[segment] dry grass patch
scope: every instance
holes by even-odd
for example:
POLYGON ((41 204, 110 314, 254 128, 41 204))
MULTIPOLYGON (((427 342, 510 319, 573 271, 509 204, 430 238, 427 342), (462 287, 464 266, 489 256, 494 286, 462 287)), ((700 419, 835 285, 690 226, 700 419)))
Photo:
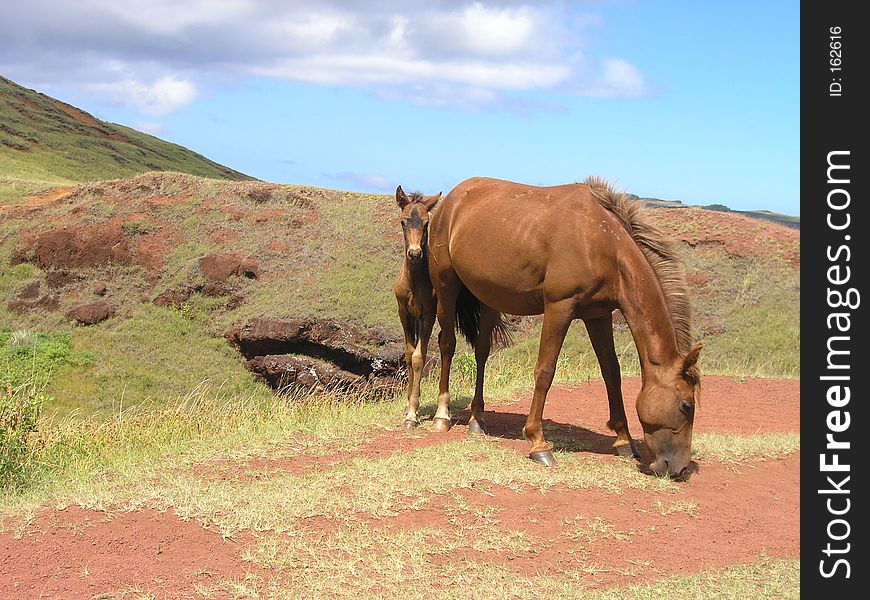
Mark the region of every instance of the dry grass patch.
MULTIPOLYGON (((434 567, 418 572, 395 568, 380 579, 366 577, 367 571, 330 572, 325 580, 313 575, 307 565, 302 565, 300 573, 293 573, 291 583, 283 578, 266 579, 250 574, 237 580, 224 581, 210 588, 202 588, 198 591, 205 596, 218 593, 240 599, 281 599, 302 597, 375 598, 403 600, 426 599, 493 600, 524 598, 549 598, 595 600, 657 600, 663 598, 678 600, 743 600, 747 598, 796 599, 800 597, 800 560, 777 560, 762 556, 757 563, 701 572, 632 587, 617 587, 600 590, 591 589, 591 568, 564 572, 558 576, 522 575, 506 567, 469 560, 456 560, 443 567, 434 567)), ((318 566, 320 558, 315 556, 313 560, 318 566)))
POLYGON ((800 451, 800 433, 770 433, 749 435, 714 433, 700 433, 694 436, 692 453, 694 459, 705 460, 712 459, 728 463, 740 463, 753 460, 777 459, 800 451))

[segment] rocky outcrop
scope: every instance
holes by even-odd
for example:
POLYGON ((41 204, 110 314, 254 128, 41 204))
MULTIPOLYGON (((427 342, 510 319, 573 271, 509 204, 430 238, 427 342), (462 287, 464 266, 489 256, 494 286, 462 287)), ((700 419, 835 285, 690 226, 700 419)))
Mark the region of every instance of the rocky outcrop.
POLYGON ((52 293, 42 294, 41 289, 41 283, 38 279, 27 285, 15 296, 11 298, 7 304, 8 309, 19 314, 36 309, 42 309, 50 311, 58 310, 60 303, 58 296, 52 293))
POLYGON ((68 318, 82 325, 93 325, 103 321, 115 314, 115 307, 103 300, 93 302, 77 306, 71 309, 65 313, 68 318))
POLYGON ((128 264, 132 261, 129 243, 119 222, 107 222, 95 225, 67 226, 40 233, 30 240, 28 252, 21 252, 13 258, 13 262, 27 260, 46 270, 51 269, 61 270, 93 267, 113 262, 128 264))
POLYGON ((224 282, 232 276, 246 277, 252 279, 258 279, 259 275, 259 266, 256 260, 243 257, 240 253, 228 254, 213 253, 205 256, 199 259, 199 267, 206 279, 212 282, 224 282))
POLYGON ((302 318, 279 320, 257 318, 231 330, 228 335, 229 342, 246 358, 248 368, 275 389, 281 391, 296 389, 320 391, 337 389, 369 392, 398 390, 404 387, 405 372, 403 343, 400 338, 380 329, 365 330, 336 320, 315 318, 302 318))

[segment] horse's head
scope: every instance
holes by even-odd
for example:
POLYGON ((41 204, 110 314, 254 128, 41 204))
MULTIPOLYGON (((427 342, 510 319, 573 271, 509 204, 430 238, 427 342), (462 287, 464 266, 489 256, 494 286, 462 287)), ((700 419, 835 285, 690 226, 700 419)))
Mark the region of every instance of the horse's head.
POLYGON ((696 402, 700 393, 700 374, 696 363, 703 344, 696 344, 686 355, 678 357, 674 364, 656 372, 647 378, 637 401, 637 410, 644 432, 644 439, 652 454, 653 460, 649 468, 658 475, 682 476, 690 462, 692 433, 696 402))
POLYGON ((407 195, 399 185, 396 191, 396 201, 402 212, 401 220, 405 245, 405 256, 412 262, 420 261, 424 256, 428 240, 428 232, 429 214, 441 198, 441 193, 428 197, 418 192, 407 195))

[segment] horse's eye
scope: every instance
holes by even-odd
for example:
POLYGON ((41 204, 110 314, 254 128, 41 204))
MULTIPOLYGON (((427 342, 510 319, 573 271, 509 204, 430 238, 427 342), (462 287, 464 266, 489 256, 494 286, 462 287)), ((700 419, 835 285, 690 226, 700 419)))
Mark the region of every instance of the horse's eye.
POLYGON ((693 417, 695 410, 695 403, 690 401, 682 401, 680 407, 682 412, 689 417, 693 417))

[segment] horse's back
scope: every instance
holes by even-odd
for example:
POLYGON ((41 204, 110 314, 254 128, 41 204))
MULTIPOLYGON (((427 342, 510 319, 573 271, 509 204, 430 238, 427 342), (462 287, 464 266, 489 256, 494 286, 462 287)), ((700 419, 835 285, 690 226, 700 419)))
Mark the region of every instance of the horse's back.
POLYGON ((570 295, 585 297, 588 290, 602 289, 612 282, 616 267, 615 242, 624 231, 616 220, 595 199, 586 185, 581 184, 541 187, 482 177, 475 177, 462 182, 448 194, 431 225, 435 248, 442 263, 449 263, 472 293, 494 308, 514 314, 531 314, 542 311, 546 301, 570 295))

